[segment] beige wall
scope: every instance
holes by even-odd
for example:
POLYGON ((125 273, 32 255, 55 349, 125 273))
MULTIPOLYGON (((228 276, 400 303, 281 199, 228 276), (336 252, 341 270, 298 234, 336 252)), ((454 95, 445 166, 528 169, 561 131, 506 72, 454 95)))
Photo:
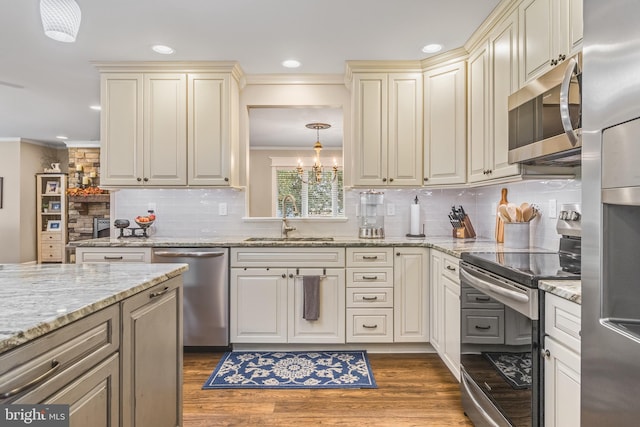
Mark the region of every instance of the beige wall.
MULTIPOLYGON (((250 162, 249 166, 251 173, 251 185, 248 190, 249 196, 249 216, 256 217, 268 217, 272 216, 272 180, 271 157, 309 158, 315 156, 310 147, 293 150, 250 150, 250 162)), ((324 159, 324 164, 331 165, 330 159, 333 157, 342 158, 343 154, 341 150, 337 150, 323 149, 321 155, 324 159)))
POLYGON ((50 167, 51 162, 60 162, 65 167, 67 154, 66 149, 60 150, 35 144, 21 139, 0 141, 0 176, 4 177, 3 193, 3 207, 0 212, 0 263, 20 263, 37 261, 36 242, 36 185, 35 174, 43 171, 45 167, 50 167))

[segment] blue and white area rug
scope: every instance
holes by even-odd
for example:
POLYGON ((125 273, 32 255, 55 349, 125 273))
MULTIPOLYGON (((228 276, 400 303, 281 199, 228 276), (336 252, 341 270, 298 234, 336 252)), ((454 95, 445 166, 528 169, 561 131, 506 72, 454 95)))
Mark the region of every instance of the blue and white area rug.
POLYGON ((367 356, 366 351, 266 352, 226 352, 205 384, 202 389, 231 388, 377 388, 367 356))

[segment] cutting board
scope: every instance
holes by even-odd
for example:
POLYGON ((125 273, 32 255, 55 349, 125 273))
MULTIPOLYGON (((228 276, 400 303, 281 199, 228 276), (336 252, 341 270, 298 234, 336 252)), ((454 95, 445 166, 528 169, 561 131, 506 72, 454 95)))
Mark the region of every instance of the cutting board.
MULTIPOLYGON (((496 226, 495 235, 497 243, 504 243, 504 223, 498 214, 496 209, 496 226)), ((508 204, 507 197, 507 189, 503 188, 501 191, 501 199, 498 204, 497 209, 500 205, 504 205, 508 204)))

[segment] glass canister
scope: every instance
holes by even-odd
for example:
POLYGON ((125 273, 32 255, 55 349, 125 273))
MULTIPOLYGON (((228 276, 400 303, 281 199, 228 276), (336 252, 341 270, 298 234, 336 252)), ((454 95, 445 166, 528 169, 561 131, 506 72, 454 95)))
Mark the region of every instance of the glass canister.
POLYGON ((359 233, 359 238, 369 238, 373 239, 378 238, 384 238, 384 193, 371 190, 360 193, 360 210, 359 233))

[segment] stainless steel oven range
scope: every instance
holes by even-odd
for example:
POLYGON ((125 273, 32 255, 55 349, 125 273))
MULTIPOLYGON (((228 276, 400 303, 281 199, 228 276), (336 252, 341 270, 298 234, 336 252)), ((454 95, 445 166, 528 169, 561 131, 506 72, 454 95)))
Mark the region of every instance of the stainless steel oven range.
POLYGON ((544 292, 538 290, 538 281, 545 280, 579 279, 581 243, 580 232, 580 205, 562 205, 556 230, 562 235, 558 252, 499 252, 463 253, 460 271, 461 287, 461 387, 463 408, 475 426, 506 426, 527 427, 544 425, 541 347, 544 292))

